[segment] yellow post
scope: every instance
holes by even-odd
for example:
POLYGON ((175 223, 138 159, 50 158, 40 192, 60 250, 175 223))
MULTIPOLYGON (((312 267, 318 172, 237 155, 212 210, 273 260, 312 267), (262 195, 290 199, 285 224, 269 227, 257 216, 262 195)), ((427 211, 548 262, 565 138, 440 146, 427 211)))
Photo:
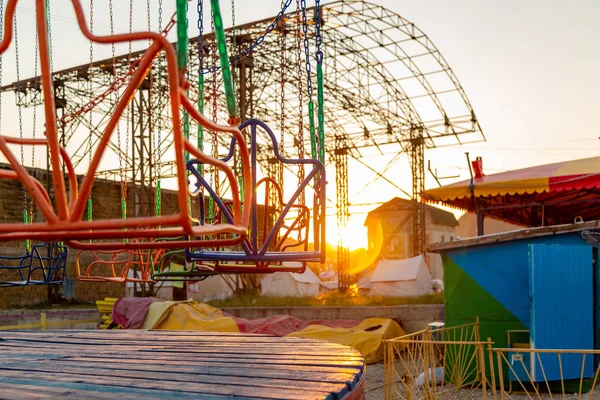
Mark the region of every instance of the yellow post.
MULTIPOLYGON (((493 362, 493 355, 492 346, 493 342, 492 342, 490 337, 488 337, 487 340, 487 345, 489 361, 490 372, 490 376, 491 380, 490 385, 492 393, 493 400, 497 399, 496 389, 495 374, 495 370, 493 362)), ((483 362, 486 360, 482 360, 483 362)))
POLYGON ((46 312, 41 312, 40 315, 40 326, 41 330, 46 330, 47 328, 47 317, 46 312))

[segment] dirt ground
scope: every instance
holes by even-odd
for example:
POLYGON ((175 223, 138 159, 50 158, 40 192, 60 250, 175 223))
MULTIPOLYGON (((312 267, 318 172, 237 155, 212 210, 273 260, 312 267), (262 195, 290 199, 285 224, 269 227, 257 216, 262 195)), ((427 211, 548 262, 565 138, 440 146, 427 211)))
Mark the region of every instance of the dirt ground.
POLYGON ((366 400, 384 400, 384 364, 382 363, 367 365, 366 370, 366 381, 365 396, 366 400))
MULTIPOLYGON (((384 367, 383 363, 367 365, 365 396, 366 400, 384 400, 384 367)), ((563 395, 555 392, 552 396, 547 393, 540 393, 539 398, 534 392, 529 395, 521 391, 516 390, 509 394, 505 394, 505 399, 515 400, 536 399, 550 400, 551 399, 565 399, 600 400, 600 386, 591 394, 585 393, 580 396, 572 393, 563 395)), ((460 390, 451 395, 441 396, 441 398, 464 399, 483 399, 483 394, 481 390, 474 391, 460 390)), ((487 399, 492 400, 493 398, 492 392, 489 389, 487 399)), ((497 393, 497 400, 502 399, 499 390, 497 393)))

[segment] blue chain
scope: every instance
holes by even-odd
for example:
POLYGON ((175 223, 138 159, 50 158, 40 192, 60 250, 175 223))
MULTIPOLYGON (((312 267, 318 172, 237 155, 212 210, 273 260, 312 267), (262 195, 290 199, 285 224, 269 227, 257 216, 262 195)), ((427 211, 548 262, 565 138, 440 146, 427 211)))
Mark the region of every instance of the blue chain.
MULTIPOLYGON (((267 35, 277 26, 279 21, 282 19, 285 12, 292 2, 292 0, 286 0, 284 6, 277 15, 276 17, 267 28, 263 34, 251 45, 243 50, 238 54, 230 59, 230 63, 234 64, 238 62, 247 56, 258 46, 262 43, 267 35)), ((213 73, 217 72, 221 67, 217 65, 213 65, 213 66, 205 68, 200 68, 200 73, 204 74, 213 73)))
POLYGON ((321 23, 320 0, 315 0, 316 35, 316 46, 317 50, 315 55, 317 63, 321 64, 323 60, 323 54, 321 50, 321 45, 322 41, 321 34, 321 23))

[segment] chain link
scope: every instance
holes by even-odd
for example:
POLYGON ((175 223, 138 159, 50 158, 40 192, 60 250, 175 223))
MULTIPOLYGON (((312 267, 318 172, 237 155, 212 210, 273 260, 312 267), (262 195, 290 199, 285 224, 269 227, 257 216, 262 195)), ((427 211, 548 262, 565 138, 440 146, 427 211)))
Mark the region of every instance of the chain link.
MULTIPOLYGON (((51 1, 47 0, 45 3, 47 7, 47 15, 48 33, 49 49, 50 67, 51 75, 52 77, 53 67, 53 54, 52 47, 53 49, 52 40, 52 36, 51 15, 51 10, 50 5, 51 1)), ((52 79, 51 84, 53 87, 53 81, 52 79)))
MULTIPOLYGON (((113 4, 113 0, 109 0, 108 4, 109 8, 109 13, 110 35, 114 35, 114 19, 113 4)), ((113 85, 116 81, 117 77, 115 51, 115 44, 113 41, 111 44, 112 59, 113 85)), ((121 181, 121 196, 123 199, 124 185, 124 176, 123 161, 122 157, 118 157, 119 161, 119 169, 121 181)), ((118 147, 122 148, 121 132, 120 125, 120 120, 119 120, 116 127, 117 133, 117 137, 118 147)), ((119 99, 118 91, 114 91, 114 97, 113 104, 117 103, 119 99)))
POLYGON ((199 66, 199 70, 201 71, 203 70, 204 54, 204 41, 203 32, 204 28, 203 17, 203 0, 198 0, 197 5, 198 18, 197 23, 197 27, 199 32, 198 39, 198 44, 199 66))
MULTIPOLYGON (((22 96, 24 95, 22 90, 20 76, 19 42, 18 33, 18 23, 17 14, 15 13, 13 18, 14 30, 15 61, 17 88, 18 103, 18 113, 19 133, 19 137, 23 139, 23 130, 22 111, 23 105, 22 96)), ((24 217, 24 222, 27 223, 28 221, 27 213, 28 205, 27 191, 23 190, 24 217)), ((24 165, 24 146, 21 142, 20 147, 20 151, 21 165, 24 165)), ((29 251, 29 241, 26 242, 27 251, 29 251)))
MULTIPOLYGON (((39 39, 37 29, 36 31, 36 35, 34 55, 34 88, 38 87, 38 74, 39 54, 38 56, 39 45, 38 41, 39 39)), ((33 107, 32 126, 32 138, 36 140, 37 114, 37 107, 33 107)), ((32 197, 30 195, 29 200, 28 215, 29 223, 33 223, 34 207, 34 202, 32 197)), ((32 155, 31 158, 31 165, 32 169, 35 168, 35 152, 36 146, 31 146, 32 155)), ((40 94, 36 91, 35 96, 37 96, 40 94)), ((1 68, 0 70, 0 76, 1 74, 1 68)), ((1 2, 0 5, 1 8, 1 2)))
MULTIPOLYGON (((213 122, 217 123, 218 92, 217 94, 217 70, 213 71, 212 80, 212 116, 213 122)), ((213 40, 211 43, 211 53, 213 66, 216 64, 217 56, 217 47, 214 23, 214 21, 211 17, 211 30, 213 33, 213 40)), ((220 184, 218 170, 215 166, 213 170, 214 188, 216 195, 220 196, 220 184)), ((212 143, 213 149, 213 157, 218 159, 218 135, 216 131, 213 131, 212 143)), ((216 210, 213 216, 216 215, 216 210)))
MULTIPOLYGON (((280 29, 281 46, 280 57, 280 83, 281 87, 280 100, 280 137, 278 149, 281 155, 284 155, 285 122, 285 85, 286 81, 285 76, 285 59, 286 51, 285 53, 286 39, 286 26, 285 19, 283 18, 279 21, 280 29)), ((277 181, 283 193, 283 165, 278 164, 277 175, 277 181)), ((281 8, 284 8, 285 4, 282 0, 281 8)))
POLYGON ((158 3, 158 30, 161 31, 162 29, 162 24, 163 20, 162 18, 163 10, 162 6, 163 2, 163 0, 159 0, 158 3))
MULTIPOLYGON (((4 22, 4 1, 0 0, 0 20, 4 22)), ((2 85, 3 65, 3 57, 0 56, 0 86, 2 85)), ((0 94, 0 132, 1 130, 1 124, 2 118, 1 120, 2 111, 2 97, 0 94)), ((3 37, 4 31, 3 26, 4 28, 4 23, 0 24, 0 37, 3 37)))
MULTIPOLYGON (((304 149, 303 104, 303 90, 302 67, 302 46, 301 31, 302 33, 301 22, 302 18, 301 13, 300 1, 296 0, 296 54, 298 67, 297 70, 298 94, 298 110, 299 114, 298 129, 298 136, 297 140, 298 154, 299 159, 305 159, 304 149)), ((297 174, 299 187, 305 178, 304 166, 300 164, 297 174)), ((299 197, 299 201, 301 205, 305 205, 305 194, 302 190, 299 197)), ((303 241, 301 236, 302 230, 299 230, 299 241, 303 241)))
MULTIPOLYGON (((39 54, 38 56, 39 45, 38 41, 39 39, 37 29, 36 34, 34 57, 34 88, 38 87, 38 74, 39 54)), ((35 139, 36 137, 37 113, 37 107, 33 107, 32 126, 32 138, 35 139)), ((32 160, 31 164, 32 168, 35 168, 35 150, 36 146, 32 146, 32 160)), ((30 216, 34 215, 33 214, 33 200, 34 199, 30 198, 30 216)), ((34 96, 40 95, 37 91, 34 96)), ((1 76, 1 69, 0 74, 1 76)))
MULTIPOLYGON (((236 23, 235 16, 236 12, 235 7, 235 0, 231 0, 232 14, 232 47, 233 51, 239 51, 239 47, 237 38, 236 29, 236 23)), ((239 95, 239 83, 238 74, 236 73, 234 68, 232 68, 232 75, 235 93, 239 95)), ((236 103, 236 114, 239 115, 239 105, 240 104, 236 103)), ((241 170, 239 170, 240 176, 241 174, 241 170)))
POLYGON ((306 9, 306 0, 300 0, 301 7, 302 13, 302 20, 303 38, 305 57, 305 66, 307 77, 307 92, 309 100, 311 100, 313 91, 312 84, 312 76, 310 58, 310 54, 308 34, 307 12, 306 9))
MULTIPOLYGON (((268 26, 265 31, 257 40, 237 54, 237 55, 230 58, 230 64, 236 64, 241 60, 246 57, 257 47, 262 44, 266 36, 272 32, 278 25, 284 14, 287 9, 292 2, 292 0, 285 0, 284 6, 279 12, 275 18, 268 26)), ((221 66, 216 65, 216 61, 209 67, 201 69, 198 73, 206 74, 211 73, 215 73, 220 70, 221 66)))
MULTIPOLYGON (((155 194, 155 210, 158 217, 162 212, 162 202, 160 185, 161 185, 160 179, 161 173, 160 171, 162 158, 161 153, 162 136, 161 134, 162 126, 163 104, 162 100, 163 96, 162 80, 163 74, 163 68, 160 67, 164 56, 162 54, 158 60, 159 64, 157 72, 159 81, 158 88, 158 99, 157 103, 158 107, 157 130, 157 158, 158 171, 157 174, 157 184, 155 194)), ((160 32, 162 29, 162 0, 159 0, 158 5, 158 28, 160 32)))
POLYGON ((317 51, 316 52, 316 59, 317 63, 322 63, 323 58, 323 54, 321 50, 321 45, 322 41, 321 34, 321 15, 320 0, 315 0, 315 9, 316 31, 316 37, 315 39, 317 51))

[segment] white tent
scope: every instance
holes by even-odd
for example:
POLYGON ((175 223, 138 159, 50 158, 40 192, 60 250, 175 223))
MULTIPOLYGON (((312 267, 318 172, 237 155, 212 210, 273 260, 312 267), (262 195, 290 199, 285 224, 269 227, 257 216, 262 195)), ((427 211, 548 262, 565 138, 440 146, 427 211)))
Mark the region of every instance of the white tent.
POLYGON ((261 296, 292 296, 296 297, 315 296, 319 295, 319 289, 321 282, 319 278, 308 268, 302 274, 286 272, 276 272, 265 276, 261 282, 261 296))
POLYGON ((358 288, 364 290, 368 290, 372 289, 372 281, 373 271, 372 271, 367 274, 359 279, 357 283, 358 288))
POLYGON ((384 296, 410 297, 433 294, 432 284, 427 265, 422 254, 413 258, 401 260, 381 260, 377 265, 371 278, 372 288, 369 295, 384 296))

